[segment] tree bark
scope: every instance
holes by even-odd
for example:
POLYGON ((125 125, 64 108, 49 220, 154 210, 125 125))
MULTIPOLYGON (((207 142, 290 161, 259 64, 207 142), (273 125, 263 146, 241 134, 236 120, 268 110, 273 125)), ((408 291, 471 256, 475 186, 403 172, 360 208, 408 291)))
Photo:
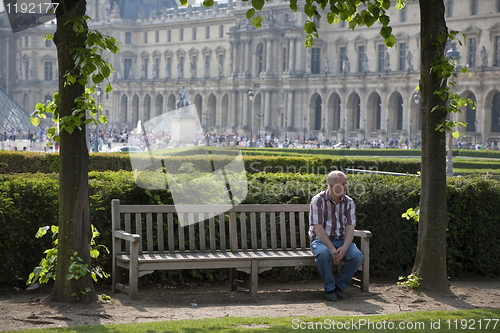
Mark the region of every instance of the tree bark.
MULTIPOLYGON (((88 164, 89 156, 87 148, 85 126, 80 131, 77 127, 71 135, 63 129, 60 134, 60 145, 59 194, 59 208, 58 261, 55 285, 50 299, 59 302, 70 302, 78 299, 71 293, 77 293, 80 302, 88 302, 95 301, 96 297, 90 272, 80 279, 67 279, 72 261, 71 256, 83 258, 83 263, 91 267, 90 244, 92 234, 91 230, 89 197, 88 190, 88 164), (80 294, 88 287, 91 291, 86 294, 80 294)), ((83 95, 85 87, 77 83, 64 87, 64 74, 74 68, 75 64, 70 54, 71 49, 77 47, 85 48, 85 36, 76 38, 72 23, 66 24, 72 18, 81 18, 85 15, 86 5, 86 0, 65 0, 58 8, 56 13, 57 21, 57 29, 53 39, 57 47, 59 78, 59 100, 58 109, 61 118, 70 115, 75 106, 75 99, 83 95)))
POLYGON ((436 127, 447 115, 446 110, 431 111, 434 106, 445 106, 446 102, 433 92, 445 85, 435 72, 431 72, 431 65, 444 55, 445 42, 439 42, 438 37, 447 35, 448 31, 444 17, 445 9, 443 0, 420 0, 421 40, 421 62, 420 85, 422 100, 421 114, 422 124, 421 176, 420 219, 419 218, 417 252, 413 272, 417 276, 421 277, 421 288, 425 290, 445 290, 449 288, 446 265, 446 232, 448 221, 446 201, 446 166, 445 133, 437 131, 436 127))

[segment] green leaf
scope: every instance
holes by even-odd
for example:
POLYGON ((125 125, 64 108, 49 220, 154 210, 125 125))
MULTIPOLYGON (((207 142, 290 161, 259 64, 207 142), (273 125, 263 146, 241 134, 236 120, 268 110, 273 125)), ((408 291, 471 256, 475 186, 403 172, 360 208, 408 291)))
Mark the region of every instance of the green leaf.
POLYGON ((108 122, 106 121, 108 121, 106 116, 103 114, 99 116, 99 118, 100 122, 104 124, 108 122))
POLYGON ((261 11, 265 3, 264 0, 252 0, 252 2, 251 2, 253 7, 257 10, 261 11))
POLYGON ((309 20, 308 19, 304 25, 304 29, 307 34, 311 34, 315 32, 316 30, 316 24, 313 22, 309 20))
POLYGON ((380 35, 386 39, 390 37, 392 32, 392 28, 390 27, 382 27, 380 31, 380 35))
POLYGON ((252 18, 252 24, 258 29, 262 27, 262 17, 258 16, 252 18))
POLYGON ((394 46, 396 42, 396 39, 394 35, 393 35, 389 36, 389 37, 385 39, 385 44, 390 48, 394 46))
POLYGON ((246 18, 249 19, 253 17, 255 13, 255 9, 253 8, 249 9, 246 13, 246 18))
POLYGON ((105 91, 108 95, 113 89, 110 83, 107 83, 105 87, 105 91))
POLYGON ((382 24, 384 27, 388 26, 388 25, 390 22, 390 18, 386 15, 381 15, 379 19, 379 20, 382 24))
POLYGON ((36 127, 40 124, 40 118, 35 117, 37 118, 32 117, 34 118, 30 118, 30 121, 33 126, 36 127))
POLYGON ((289 7, 295 12, 297 12, 297 0, 290 0, 290 2, 289 7))
POLYGON ((104 79, 103 75, 101 74, 97 74, 92 77, 92 80, 94 84, 97 84, 103 81, 104 79))
POLYGON ((377 23, 377 18, 374 17, 370 15, 366 15, 364 18, 364 23, 369 27, 371 27, 376 21, 377 23))
POLYGON ((458 139, 460 135, 460 132, 458 131, 454 131, 453 133, 452 131, 452 136, 456 139, 458 139))

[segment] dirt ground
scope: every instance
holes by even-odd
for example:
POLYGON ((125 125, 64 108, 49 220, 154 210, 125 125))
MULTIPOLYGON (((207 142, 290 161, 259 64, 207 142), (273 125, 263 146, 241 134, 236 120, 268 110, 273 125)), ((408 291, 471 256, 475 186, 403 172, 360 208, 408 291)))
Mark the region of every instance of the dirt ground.
MULTIPOLYGON (((396 285, 395 281, 372 281, 369 292, 364 292, 358 287, 352 286, 347 289, 348 300, 329 302, 324 300, 321 280, 302 282, 270 282, 260 281, 258 297, 251 297, 247 291, 229 292, 226 285, 184 285, 159 289, 139 289, 139 297, 135 300, 130 300, 126 294, 116 293, 110 301, 101 300, 91 305, 50 303, 45 300, 51 290, 46 287, 30 293, 23 290, 4 289, 0 296, 0 331, 66 326, 98 325, 205 318, 215 318, 229 316, 243 316, 252 317, 267 316, 271 317, 284 316, 292 317, 302 315, 369 315, 431 310, 450 310, 480 308, 500 308, 500 279, 478 278, 470 280, 460 280, 450 281, 450 291, 442 293, 426 293, 405 290, 396 285)), ((110 290, 102 290, 97 293, 110 295, 110 290)))

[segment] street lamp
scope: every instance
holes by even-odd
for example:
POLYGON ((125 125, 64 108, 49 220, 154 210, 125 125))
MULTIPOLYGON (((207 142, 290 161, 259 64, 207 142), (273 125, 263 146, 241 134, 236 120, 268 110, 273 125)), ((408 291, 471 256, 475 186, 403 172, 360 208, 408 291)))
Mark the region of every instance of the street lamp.
POLYGON ((364 141, 366 141, 366 119, 365 117, 363 121, 364 123, 364 141))
MULTIPOLYGON (((303 132, 304 130, 303 141, 305 145, 306 135, 306 129, 307 119, 305 116, 303 119, 304 123, 303 132)), ((500 122, 500 117, 499 120, 500 122)))
POLYGON ((386 120, 387 124, 387 129, 386 133, 387 131, 386 135, 387 133, 386 141, 386 145, 388 148, 388 139, 389 141, 388 136, 389 123, 389 119, 386 120))
MULTIPOLYGON (((414 101, 417 106, 419 106, 420 99, 421 98, 420 95, 419 91, 417 91, 414 97, 414 101)), ((415 135, 415 144, 417 141, 418 126, 418 124, 417 127, 415 135)), ((420 117, 420 106, 418 109, 418 113, 420 117)), ((411 140, 411 135, 410 138, 411 140)), ((419 119, 421 118, 417 118, 419 119)), ((411 120, 410 121, 411 123, 411 120)))
POLYGON ((477 123, 478 123, 476 119, 474 123, 475 135, 474 140, 474 144, 476 144, 477 128, 477 123))
POLYGON ((324 143, 326 139, 325 138, 326 124, 326 120, 323 116, 322 120, 323 124, 323 141, 324 143))
MULTIPOLYGON (((450 129, 449 134, 448 148, 447 159, 447 168, 446 173, 447 177, 452 177, 454 174, 453 170, 452 149, 452 132, 450 129)), ((456 61, 455 65, 455 69, 457 69, 459 61, 461 57, 460 52, 457 50, 456 45, 456 41, 452 40, 451 43, 451 49, 446 52, 446 57, 452 59, 450 60, 456 61)), ((475 122, 475 127, 476 129, 477 120, 475 122)), ((451 119, 451 114, 450 116, 450 121, 451 119)))
POLYGON ((210 118, 210 114, 207 109, 203 114, 203 117, 205 121, 205 135, 208 135, 208 119, 210 118))
POLYGON ((251 132, 250 143, 250 147, 254 146, 253 145, 253 111, 252 104, 254 95, 255 95, 252 89, 253 88, 250 88, 247 93, 250 101, 250 113, 252 114, 251 121, 251 132))
POLYGON ((345 144, 345 140, 346 124, 346 118, 343 119, 344 124, 343 139, 343 144, 345 144))
POLYGON ((410 118, 410 136, 409 134, 410 139, 410 143, 411 145, 412 133, 412 121, 410 118))
POLYGON ((99 135, 99 131, 98 127, 99 121, 100 100, 100 96, 102 89, 100 85, 98 84, 96 88, 97 102, 97 106, 96 119, 97 117, 96 126, 96 132, 97 130, 96 137, 94 143, 94 152, 99 152, 98 145, 99 135))
POLYGON ((285 120, 285 130, 286 132, 285 137, 286 135, 285 139, 287 142, 288 144, 288 118, 286 115, 285 120))
POLYGON ((261 120, 264 118, 264 115, 261 113, 257 114, 256 116, 259 121, 259 124, 258 135, 260 139, 261 120))

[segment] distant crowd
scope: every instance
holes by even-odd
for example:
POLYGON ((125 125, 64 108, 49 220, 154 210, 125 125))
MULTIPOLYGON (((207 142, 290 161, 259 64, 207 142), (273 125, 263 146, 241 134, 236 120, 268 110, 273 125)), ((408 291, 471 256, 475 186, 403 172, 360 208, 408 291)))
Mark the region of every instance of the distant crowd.
MULTIPOLYGON (((304 138, 299 135, 292 137, 280 138, 272 133, 258 134, 252 137, 235 133, 223 134, 210 132, 197 134, 193 141, 193 145, 206 145, 222 147, 252 147, 265 148, 269 147, 292 148, 381 148, 416 149, 421 148, 421 141, 417 139, 402 139, 393 136, 386 141, 380 139, 370 141, 366 140, 356 141, 349 137, 345 142, 311 136, 304 138)), ((149 133, 144 137, 144 131, 126 128, 120 129, 90 127, 89 132, 90 145, 94 152, 107 150, 111 149, 112 145, 118 143, 124 145, 138 146, 144 149, 148 147, 153 150, 182 146, 181 142, 173 142, 170 132, 164 132, 149 133)), ((28 140, 31 145, 36 142, 41 142, 45 147, 50 141, 47 135, 47 128, 38 128, 23 134, 20 130, 0 128, 0 141, 28 140)), ((457 149, 490 149, 499 150, 497 138, 486 142, 486 144, 474 143, 470 141, 457 141, 457 149)))

